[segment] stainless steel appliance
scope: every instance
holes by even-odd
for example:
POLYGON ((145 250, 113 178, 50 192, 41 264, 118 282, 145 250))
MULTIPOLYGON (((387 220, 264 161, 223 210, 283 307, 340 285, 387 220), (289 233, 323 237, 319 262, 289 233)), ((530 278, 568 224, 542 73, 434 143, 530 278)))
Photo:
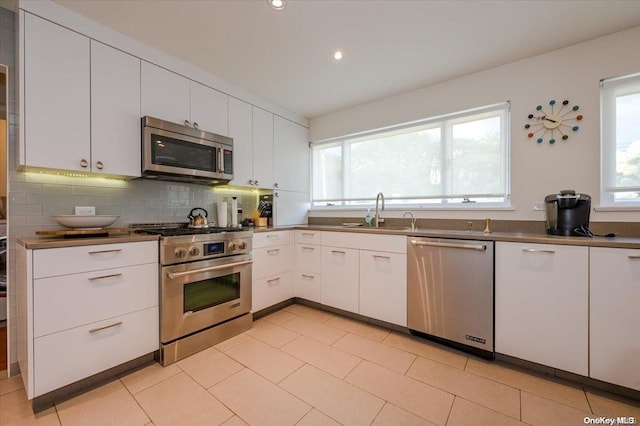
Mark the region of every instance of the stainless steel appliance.
POLYGON ((408 293, 408 326, 412 334, 431 339, 490 359, 494 357, 494 243, 490 241, 463 240, 408 237, 407 263, 408 293))
POLYGON ((146 116, 142 118, 142 177, 147 178, 180 181, 210 185, 227 184, 233 177, 233 139, 224 136, 146 116))
POLYGON ((162 365, 167 365, 252 328, 251 302, 252 268, 252 232, 235 228, 190 228, 185 225, 178 226, 142 227, 134 225, 139 232, 161 235, 160 244, 160 361, 162 365))
POLYGON ((592 233, 588 230, 591 204, 591 196, 584 194, 578 194, 573 190, 564 190, 557 194, 550 194, 545 197, 546 211, 546 224, 547 232, 552 235, 571 236, 587 236, 592 233))

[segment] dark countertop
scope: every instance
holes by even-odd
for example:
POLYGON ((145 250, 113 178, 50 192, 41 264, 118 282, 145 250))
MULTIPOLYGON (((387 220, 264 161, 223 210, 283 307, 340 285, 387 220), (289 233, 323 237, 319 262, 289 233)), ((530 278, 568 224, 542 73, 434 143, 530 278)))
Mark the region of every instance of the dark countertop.
POLYGON ((555 236, 544 234, 516 232, 494 232, 487 234, 480 231, 447 230, 429 229, 417 229, 412 231, 408 228, 382 227, 378 228, 332 225, 290 225, 292 226, 260 227, 254 229, 255 233, 285 230, 309 230, 341 232, 374 233, 388 235, 395 235, 421 237, 448 238, 474 240, 509 242, 551 244, 580 246, 640 249, 640 238, 627 238, 615 237, 611 238, 599 237, 573 237, 555 236))
POLYGON ((18 238, 17 243, 28 249, 43 249, 81 246, 103 244, 109 244, 148 241, 158 241, 160 236, 154 235, 146 235, 133 233, 102 237, 70 238, 53 237, 39 238, 35 237, 27 238, 18 238))

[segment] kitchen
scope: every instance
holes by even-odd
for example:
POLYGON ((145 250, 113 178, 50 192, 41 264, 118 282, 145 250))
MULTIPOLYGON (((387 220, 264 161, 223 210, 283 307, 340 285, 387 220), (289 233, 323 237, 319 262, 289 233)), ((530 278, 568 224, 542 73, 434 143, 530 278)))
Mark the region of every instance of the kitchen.
MULTIPOLYGON (((365 128, 379 128, 393 123, 406 122, 447 112, 458 111, 507 99, 512 102, 512 155, 514 159, 527 158, 529 162, 515 161, 512 173, 512 205, 518 209, 471 213, 454 211, 444 214, 431 211, 415 211, 419 227, 429 227, 422 224, 424 220, 447 218, 477 221, 488 214, 498 227, 501 220, 542 222, 545 213, 531 209, 531 203, 558 190, 559 181, 565 187, 575 187, 593 195, 599 192, 598 175, 592 171, 599 169, 598 140, 598 110, 597 87, 587 93, 582 87, 592 87, 600 78, 637 72, 638 65, 633 50, 638 33, 632 29, 608 37, 450 81, 336 113, 330 113, 310 120, 310 140, 317 141, 356 132, 365 128), (579 134, 565 145, 537 146, 523 138, 518 117, 524 118, 533 104, 545 101, 539 98, 540 87, 544 88, 545 96, 565 96, 578 101, 586 117, 579 134), (549 64, 565 71, 553 82, 543 82, 545 75, 540 70, 549 64), (584 166, 578 169, 560 167, 578 156, 584 166), (540 171, 540 164, 551 165, 555 173, 540 171), (447 96, 451 92, 468 94, 462 98, 447 96), (424 98, 439 99, 438 103, 425 104, 424 98), (394 108, 399 102, 406 107, 394 108)), ((37 230, 54 226, 48 216, 58 214, 70 214, 69 205, 97 205, 100 214, 120 214, 124 223, 133 223, 183 220, 190 208, 199 205, 212 206, 215 202, 227 200, 232 194, 192 186, 133 181, 73 181, 66 177, 54 175, 28 175, 12 172, 10 188, 16 195, 12 202, 14 218, 9 231, 17 237, 32 237, 37 230)), ((613 222, 638 223, 633 212, 595 212, 592 217, 593 222, 613 222)), ((353 221, 360 220, 367 211, 346 212, 310 211, 309 217, 354 217, 353 221)), ((388 219, 401 217, 402 212, 388 209, 382 215, 388 219)), ((283 190, 282 194, 294 196, 299 192, 283 190)), ((251 211, 255 208, 247 203, 242 210, 251 211)), ((255 198, 254 192, 248 191, 246 198, 255 198)), ((282 161, 281 156, 275 156, 274 161, 282 161)), ((276 172, 284 167, 273 167, 276 172)), ((254 168, 261 164, 254 161, 254 168)), ((291 118, 287 112, 280 113, 291 118)))

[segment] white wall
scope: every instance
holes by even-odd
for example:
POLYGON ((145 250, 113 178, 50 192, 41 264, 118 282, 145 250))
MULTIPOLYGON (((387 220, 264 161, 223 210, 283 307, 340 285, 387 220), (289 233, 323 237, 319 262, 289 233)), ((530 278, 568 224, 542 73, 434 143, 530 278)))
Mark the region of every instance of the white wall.
MULTIPOLYGON (((472 212, 430 211, 418 213, 418 217, 476 218, 488 217, 509 220, 544 220, 544 212, 532 210, 532 202, 543 200, 545 195, 555 193, 563 189, 572 189, 593 196, 592 206, 599 205, 599 160, 600 156, 599 117, 599 81, 604 78, 640 72, 640 26, 631 29, 478 73, 315 118, 310 121, 310 140, 317 141, 509 100, 511 104, 511 187, 513 211, 472 212), (560 102, 566 99, 579 106, 584 118, 577 133, 572 133, 567 141, 558 141, 555 145, 539 144, 527 137, 524 127, 529 113, 535 112, 535 105, 546 105, 551 98, 560 102)), ((591 221, 640 221, 640 212, 610 212, 594 211, 591 217, 591 221)), ((361 216, 360 212, 341 212, 341 216, 361 216)), ((328 216, 334 214, 322 212, 312 212, 309 216, 328 216)), ((389 217, 402 214, 389 212, 385 215, 389 217)))

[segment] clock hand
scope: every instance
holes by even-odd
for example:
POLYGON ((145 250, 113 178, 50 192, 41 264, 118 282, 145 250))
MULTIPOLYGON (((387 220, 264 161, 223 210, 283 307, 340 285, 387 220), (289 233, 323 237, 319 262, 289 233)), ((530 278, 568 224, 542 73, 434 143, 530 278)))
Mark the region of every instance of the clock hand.
POLYGON ((546 117, 545 116, 544 120, 554 123, 557 123, 557 121, 546 117))

